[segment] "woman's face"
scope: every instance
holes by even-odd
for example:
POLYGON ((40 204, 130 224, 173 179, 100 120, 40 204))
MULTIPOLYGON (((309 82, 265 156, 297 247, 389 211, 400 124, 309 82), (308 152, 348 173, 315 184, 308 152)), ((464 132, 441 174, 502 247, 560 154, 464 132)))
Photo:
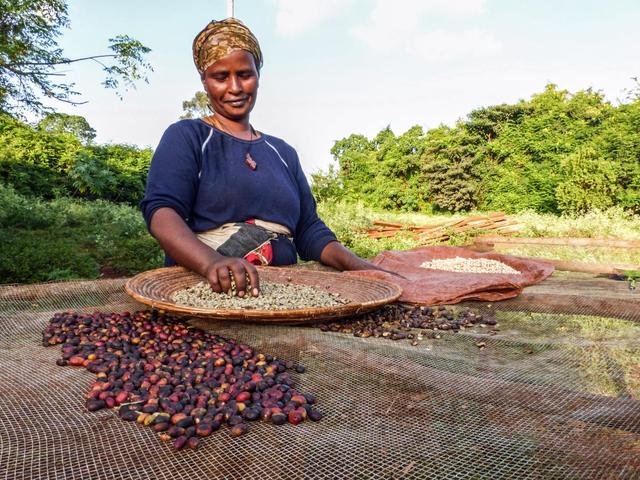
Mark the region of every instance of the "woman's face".
POLYGON ((244 50, 236 50, 208 67, 204 73, 202 81, 212 107, 215 113, 236 121, 246 119, 255 105, 259 83, 259 77, 254 58, 250 53, 244 50))

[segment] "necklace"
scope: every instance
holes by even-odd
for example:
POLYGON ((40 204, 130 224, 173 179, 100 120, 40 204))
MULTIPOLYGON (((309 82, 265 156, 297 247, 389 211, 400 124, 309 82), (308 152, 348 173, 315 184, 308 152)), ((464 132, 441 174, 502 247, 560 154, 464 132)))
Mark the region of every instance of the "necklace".
MULTIPOLYGON (((249 125, 250 129, 250 137, 248 146, 244 156, 244 161, 245 165, 253 171, 257 170, 257 163, 253 159, 250 153, 251 148, 254 135, 257 137, 257 134, 252 125, 249 125)), ((206 122, 225 133, 235 138, 237 138, 230 132, 222 126, 218 119, 214 116, 204 117, 204 119, 206 122)))

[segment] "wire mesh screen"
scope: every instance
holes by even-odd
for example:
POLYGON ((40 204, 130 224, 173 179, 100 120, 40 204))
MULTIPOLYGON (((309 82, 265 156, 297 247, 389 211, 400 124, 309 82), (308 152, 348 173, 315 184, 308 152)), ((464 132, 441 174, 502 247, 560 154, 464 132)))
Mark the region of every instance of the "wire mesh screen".
POLYGON ((522 311, 507 302, 464 305, 498 321, 497 329, 475 327, 426 339, 414 346, 410 342, 323 332, 317 328, 193 321, 194 325, 246 342, 260 351, 306 365, 306 373, 293 375, 301 391, 314 393, 324 414, 323 421, 279 426, 255 421, 249 433, 234 439, 225 428, 204 439, 198 450, 175 451, 150 428, 121 420, 112 409, 91 413, 85 409, 85 395, 95 376, 84 369, 56 366, 61 347, 41 347, 42 332, 54 312, 65 310, 117 312, 143 308, 124 295, 122 280, 0 287, 0 479, 257 478, 414 478, 419 479, 640 478, 640 309, 636 318, 608 318, 605 312, 579 311, 563 313, 522 311))

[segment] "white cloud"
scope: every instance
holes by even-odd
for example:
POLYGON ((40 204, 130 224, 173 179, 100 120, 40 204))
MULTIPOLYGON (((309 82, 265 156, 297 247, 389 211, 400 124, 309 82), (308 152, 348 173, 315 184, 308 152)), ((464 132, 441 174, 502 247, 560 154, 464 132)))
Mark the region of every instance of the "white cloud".
POLYGON ((478 29, 471 29, 458 32, 439 30, 416 34, 411 44, 407 46, 407 50, 419 55, 426 60, 431 61, 438 61, 467 56, 479 57, 491 55, 498 53, 501 48, 500 43, 488 32, 478 29))
POLYGON ((344 10, 350 6, 351 0, 277 0, 276 30, 279 35, 291 37, 300 34, 333 17, 339 16, 344 10))
POLYGON ((489 32, 476 28, 455 31, 439 29, 424 31, 420 30, 419 21, 426 16, 433 17, 447 15, 451 16, 478 15, 484 13, 485 0, 397 0, 393 2, 386 0, 376 0, 376 4, 367 21, 351 30, 354 36, 364 42, 372 49, 379 52, 395 52, 399 51, 410 54, 416 54, 428 61, 435 61, 470 56, 476 57, 492 55, 498 52, 501 47, 500 42, 489 32))

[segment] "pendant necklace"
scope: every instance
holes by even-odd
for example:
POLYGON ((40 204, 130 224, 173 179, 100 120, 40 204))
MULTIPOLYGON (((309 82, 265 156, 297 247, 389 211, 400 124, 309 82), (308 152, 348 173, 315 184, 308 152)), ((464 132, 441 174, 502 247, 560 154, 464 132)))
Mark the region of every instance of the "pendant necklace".
MULTIPOLYGON (((245 165, 253 171, 257 170, 257 163, 253 159, 250 153, 254 136, 254 134, 257 138, 257 134, 252 125, 249 125, 250 129, 250 135, 249 144, 245 153, 244 157, 244 161, 245 165)), ((225 133, 235 138, 237 138, 222 126, 215 116, 205 117, 205 121, 225 133)))

